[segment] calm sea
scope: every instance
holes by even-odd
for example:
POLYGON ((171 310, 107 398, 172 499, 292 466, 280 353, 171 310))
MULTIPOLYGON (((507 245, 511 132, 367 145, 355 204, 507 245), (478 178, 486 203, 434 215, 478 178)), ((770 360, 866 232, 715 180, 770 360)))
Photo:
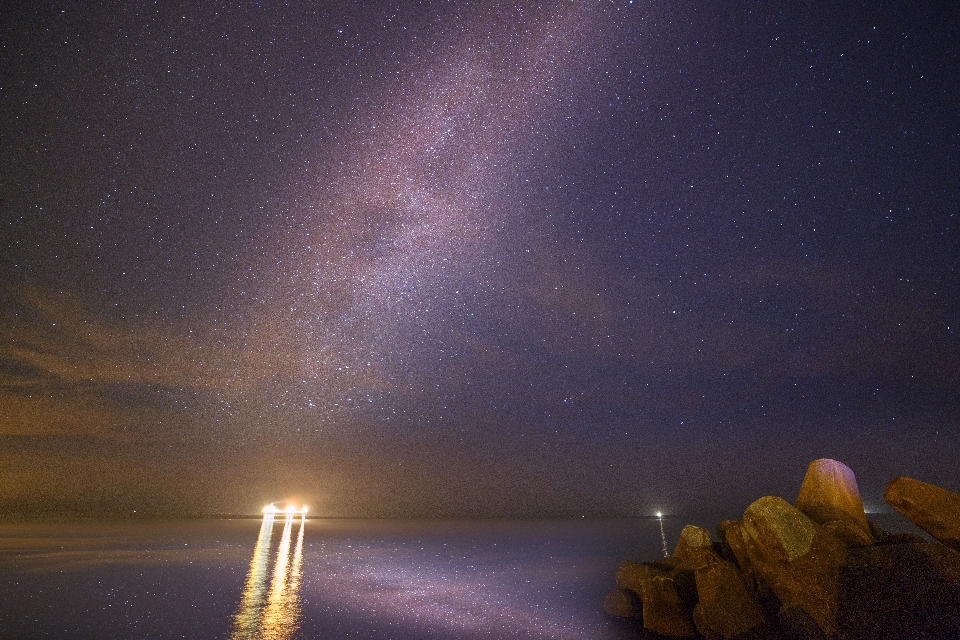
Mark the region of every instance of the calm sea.
MULTIPOLYGON (((614 587, 615 568, 622 559, 649 560, 663 555, 660 524, 656 518, 558 521, 475 520, 373 520, 283 519, 267 523, 254 519, 43 523, 0 523, 0 638, 160 638, 383 639, 613 639, 637 637, 633 628, 602 613, 603 596, 614 587)), ((692 522, 712 529, 719 518, 663 518, 665 534, 671 551, 683 524, 692 522)))

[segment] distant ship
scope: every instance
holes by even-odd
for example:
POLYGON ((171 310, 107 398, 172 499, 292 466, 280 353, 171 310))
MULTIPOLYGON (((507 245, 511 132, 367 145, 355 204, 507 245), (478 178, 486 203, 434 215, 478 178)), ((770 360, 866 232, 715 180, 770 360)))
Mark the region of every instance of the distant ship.
POLYGON ((292 504, 278 507, 273 502, 263 508, 264 519, 273 519, 279 514, 284 514, 287 519, 292 519, 294 515, 301 514, 304 519, 309 508, 305 505, 298 507, 292 504))

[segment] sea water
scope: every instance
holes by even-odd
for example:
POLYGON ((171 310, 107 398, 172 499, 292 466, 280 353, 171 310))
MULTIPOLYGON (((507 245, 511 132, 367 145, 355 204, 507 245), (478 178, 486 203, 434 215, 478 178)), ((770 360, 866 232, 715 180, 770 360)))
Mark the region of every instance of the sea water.
MULTIPOLYGON (((0 638, 205 638, 240 639, 353 638, 366 640, 461 639, 618 639, 638 636, 631 623, 610 618, 601 610, 605 594, 614 588, 616 567, 622 559, 652 560, 662 556, 660 522, 656 517, 603 520, 387 520, 287 519, 282 516, 267 524, 258 519, 31 523, 0 523, 0 638)), ((713 529, 718 517, 681 518, 665 516, 662 521, 671 550, 683 525, 690 522, 713 529)))
POLYGON ((259 519, 0 524, 0 638, 358 638, 365 639, 464 638, 620 638, 628 630, 602 613, 603 597, 613 588, 616 566, 622 558, 656 558, 661 538, 656 519, 590 520, 348 520, 280 518, 266 525, 259 519))

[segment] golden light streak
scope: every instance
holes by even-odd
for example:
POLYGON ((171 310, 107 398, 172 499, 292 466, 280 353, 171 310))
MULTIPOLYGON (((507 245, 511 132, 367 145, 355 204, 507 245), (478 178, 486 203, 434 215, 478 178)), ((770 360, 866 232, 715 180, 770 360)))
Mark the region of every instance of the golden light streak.
POLYGON ((286 591, 286 596, 284 602, 284 616, 287 632, 282 637, 286 639, 290 638, 296 630, 299 624, 301 610, 299 593, 300 585, 304 531, 306 519, 304 515, 301 519, 300 527, 298 533, 296 546, 292 564, 290 582, 286 591))
POLYGON ((273 513, 265 510, 265 514, 251 562, 242 598, 233 622, 231 640, 252 640, 258 637, 258 633, 260 615, 264 605, 264 594, 266 586, 267 568, 274 521, 273 513))
POLYGON ((263 521, 251 563, 243 595, 232 625, 231 640, 289 640, 299 627, 301 608, 299 595, 303 546, 307 507, 297 508, 291 504, 280 510, 272 503, 263 508, 263 521), (284 516, 284 526, 277 552, 269 592, 266 596, 271 537, 278 513, 284 516), (300 521, 293 557, 290 561, 290 549, 293 520, 299 513, 300 521))
POLYGON ((267 640, 287 640, 292 637, 299 625, 300 609, 299 590, 302 560, 302 550, 305 521, 305 516, 301 516, 296 545, 292 561, 288 564, 289 548, 294 511, 292 507, 287 509, 287 515, 281 540, 267 604, 261 615, 260 638, 267 640))

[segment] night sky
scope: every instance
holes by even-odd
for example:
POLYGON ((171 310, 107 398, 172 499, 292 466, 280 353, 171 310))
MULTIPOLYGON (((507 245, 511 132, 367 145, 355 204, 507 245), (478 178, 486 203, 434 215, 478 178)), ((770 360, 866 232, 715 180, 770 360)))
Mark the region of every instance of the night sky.
POLYGON ((291 2, 16 3, 0 22, 0 514, 109 515, 256 512, 269 500, 303 499, 313 514, 335 516, 619 516, 740 510, 761 494, 794 499, 808 462, 834 457, 854 468, 868 509, 880 509, 886 481, 904 474, 960 491, 960 7, 951 3, 793 3, 609 0, 573 2, 291 2))

